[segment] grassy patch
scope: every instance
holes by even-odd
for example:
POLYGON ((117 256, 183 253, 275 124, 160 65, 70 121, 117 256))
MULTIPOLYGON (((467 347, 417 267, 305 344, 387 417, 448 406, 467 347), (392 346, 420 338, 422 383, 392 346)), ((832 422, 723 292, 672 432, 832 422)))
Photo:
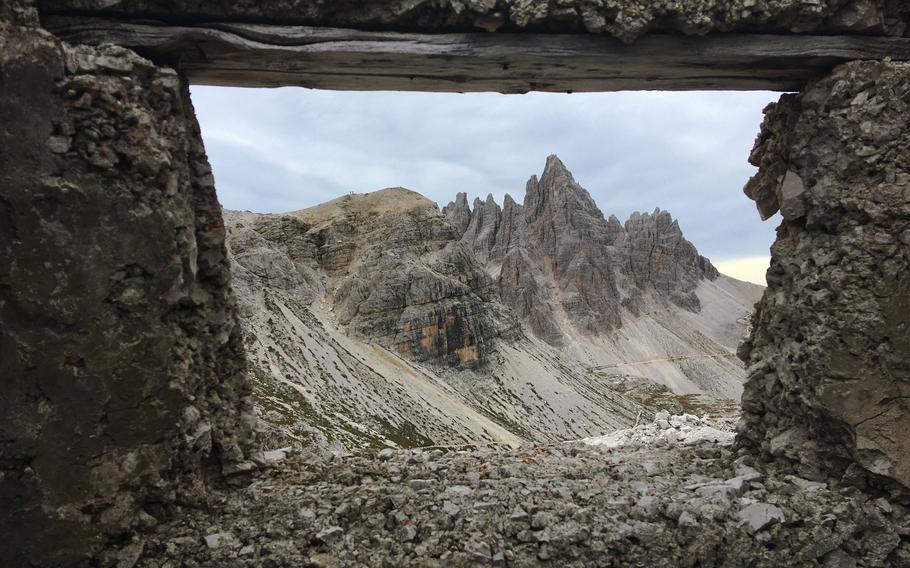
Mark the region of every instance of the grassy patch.
POLYGON ((715 398, 706 395, 692 394, 680 395, 667 391, 656 391, 652 390, 642 391, 634 389, 621 393, 628 399, 653 412, 664 410, 673 414, 680 414, 685 413, 700 416, 706 415, 717 416, 736 414, 739 410, 739 404, 736 400, 715 398))

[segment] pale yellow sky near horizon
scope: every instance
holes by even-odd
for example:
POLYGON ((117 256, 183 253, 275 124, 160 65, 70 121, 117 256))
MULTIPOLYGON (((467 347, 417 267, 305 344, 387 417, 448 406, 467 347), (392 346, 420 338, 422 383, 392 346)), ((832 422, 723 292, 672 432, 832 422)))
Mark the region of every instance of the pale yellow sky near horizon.
POLYGON ((770 256, 754 256, 715 262, 714 265, 722 274, 764 286, 767 286, 765 274, 770 264, 770 256))

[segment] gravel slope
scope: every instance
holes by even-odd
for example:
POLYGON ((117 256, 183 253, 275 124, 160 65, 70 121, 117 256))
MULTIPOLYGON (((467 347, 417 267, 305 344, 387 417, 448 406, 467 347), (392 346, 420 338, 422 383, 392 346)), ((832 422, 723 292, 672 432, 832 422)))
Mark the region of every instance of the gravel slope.
MULTIPOLYGON (((207 566, 446 566, 824 566, 910 566, 910 518, 907 508, 882 498, 873 499, 853 489, 839 488, 795 477, 787 472, 753 469, 746 458, 738 459, 728 445, 703 439, 687 443, 669 441, 659 425, 644 425, 625 443, 608 449, 576 443, 523 447, 508 451, 481 449, 460 451, 392 450, 335 457, 305 452, 255 474, 243 488, 214 493, 207 503, 175 511, 178 521, 157 527, 108 557, 134 561, 140 567, 207 566)), ((674 429, 693 424, 694 417, 670 417, 674 429)))

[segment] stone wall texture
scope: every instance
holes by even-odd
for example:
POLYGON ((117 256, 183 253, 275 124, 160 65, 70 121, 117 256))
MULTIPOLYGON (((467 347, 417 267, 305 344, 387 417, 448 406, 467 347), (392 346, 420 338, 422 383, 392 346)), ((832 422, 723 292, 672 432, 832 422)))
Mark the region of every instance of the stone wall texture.
POLYGON ((0 24, 0 390, 0 557, 5 566, 83 564, 106 542, 167 517, 171 504, 197 499, 211 480, 248 467, 254 424, 224 246, 225 233, 212 178, 185 85, 173 70, 160 68, 120 47, 69 47, 29 24, 27 9, 15 9, 0 24))
POLYGON ((386 0, 316 2, 309 0, 226 1, 170 0, 40 0, 39 5, 44 13, 106 15, 161 19, 169 21, 233 20, 427 32, 450 31, 531 31, 581 33, 604 33, 628 42, 648 32, 667 32, 691 35, 735 31, 774 33, 859 33, 883 35, 906 35, 910 9, 903 0, 837 0, 817 1, 795 0, 706 0, 695 2, 668 0, 386 0))
POLYGON ((750 160, 761 168, 745 188, 765 219, 779 210, 783 218, 773 250, 767 290, 753 318, 753 332, 739 352, 750 367, 743 400, 744 419, 739 428, 740 443, 766 457, 791 462, 807 476, 846 476, 848 481, 906 494, 910 479, 910 208, 910 64, 886 62, 850 62, 797 95, 787 95, 769 108, 750 160))

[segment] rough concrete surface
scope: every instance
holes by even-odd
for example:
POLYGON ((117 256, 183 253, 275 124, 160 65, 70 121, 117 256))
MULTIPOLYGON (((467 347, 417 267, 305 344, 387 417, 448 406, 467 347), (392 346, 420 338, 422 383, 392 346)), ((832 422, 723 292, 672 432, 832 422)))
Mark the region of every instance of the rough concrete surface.
POLYGON ((11 24, 33 26, 38 25, 38 12, 35 0, 5 0, 0 6, 0 22, 11 24))
POLYGON ((750 369, 743 399, 744 420, 738 432, 742 444, 770 458, 796 462, 803 474, 818 478, 836 474, 906 495, 910 480, 910 316, 910 65, 887 62, 855 62, 837 68, 831 76, 770 106, 750 160, 761 168, 745 188, 764 218, 780 209, 783 215, 768 274, 768 288, 753 318, 753 333, 739 351, 750 369))
POLYGON ((766 33, 828 33, 841 32, 886 35, 906 34, 910 10, 901 0, 837 0, 817 1, 795 0, 713 0, 694 2, 670 0, 422 0, 313 2, 309 0, 272 0, 264 2, 132 0, 41 0, 39 4, 43 13, 112 15, 136 18, 155 18, 173 22, 216 20, 231 20, 375 29, 437 32, 470 30, 605 33, 629 42, 648 32, 681 33, 696 36, 710 32, 759 31, 766 33))
POLYGON ((197 499, 206 480, 247 464, 253 417, 224 247, 224 230, 213 181, 185 85, 173 70, 157 67, 121 47, 70 48, 39 29, 0 24, 0 352, 0 555, 7 566, 83 563, 105 540, 157 522, 171 502, 197 499))

